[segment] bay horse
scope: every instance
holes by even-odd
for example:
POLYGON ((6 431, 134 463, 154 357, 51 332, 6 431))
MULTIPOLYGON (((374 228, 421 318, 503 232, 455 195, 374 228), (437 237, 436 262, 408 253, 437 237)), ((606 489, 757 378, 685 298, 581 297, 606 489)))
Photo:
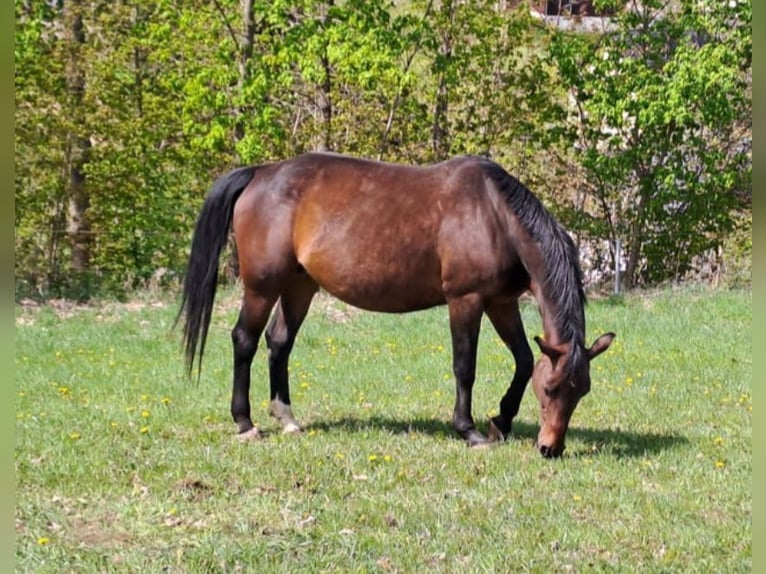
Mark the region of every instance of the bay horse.
POLYGON ((354 307, 377 312, 404 313, 446 304, 449 316, 456 395, 451 426, 472 447, 506 439, 530 377, 540 405, 540 430, 535 444, 544 457, 561 456, 570 419, 579 399, 590 391, 589 361, 607 349, 615 335, 604 333, 589 347, 585 347, 585 295, 576 246, 564 229, 529 190, 496 163, 486 158, 465 156, 426 166, 399 165, 328 153, 311 153, 275 163, 235 169, 218 178, 206 198, 194 231, 178 320, 185 314, 183 333, 188 374, 201 365, 217 287, 219 258, 233 229, 243 293, 239 317, 231 332, 233 347, 233 383, 230 412, 243 438, 259 435, 252 421, 249 396, 251 364, 264 329, 268 353, 270 388, 269 413, 280 422, 285 432, 300 432, 291 408, 287 364, 297 333, 319 288, 354 307), (485 313, 513 356, 516 369, 497 416, 490 418, 488 437, 479 432, 472 416, 472 397, 481 319, 485 313), (528 290, 534 296, 541 314, 544 338, 534 338, 542 354, 536 365, 522 323, 517 299, 528 290))

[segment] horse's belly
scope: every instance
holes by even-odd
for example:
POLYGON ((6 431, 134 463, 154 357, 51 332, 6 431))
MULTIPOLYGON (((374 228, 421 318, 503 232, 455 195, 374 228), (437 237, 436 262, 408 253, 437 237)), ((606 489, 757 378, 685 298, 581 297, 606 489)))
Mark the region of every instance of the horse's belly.
POLYGON ((344 302, 366 310, 397 313, 419 310, 442 304, 446 301, 441 286, 438 261, 431 258, 401 258, 392 253, 387 257, 378 252, 361 253, 351 249, 308 253, 306 257, 299 257, 299 261, 306 271, 323 289, 344 302))

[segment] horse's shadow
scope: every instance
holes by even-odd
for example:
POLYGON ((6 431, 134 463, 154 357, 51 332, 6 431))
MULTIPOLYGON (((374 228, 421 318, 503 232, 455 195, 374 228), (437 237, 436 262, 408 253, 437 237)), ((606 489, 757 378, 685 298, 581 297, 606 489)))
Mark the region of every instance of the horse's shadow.
MULTIPOLYGON (((636 458, 655 454, 688 443, 688 438, 674 434, 648 433, 608 429, 601 429, 573 426, 568 430, 567 437, 586 443, 586 447, 566 452, 566 457, 590 457, 608 454, 617 458, 636 458)), ((382 431, 394 434, 405 434, 417 433, 431 436, 444 440, 461 440, 448 422, 437 419, 424 418, 402 419, 380 416, 373 416, 369 418, 346 417, 327 421, 316 421, 307 425, 304 429, 331 432, 357 433, 372 430, 382 431)), ((535 440, 539 429, 537 425, 515 420, 509 440, 535 440)), ((486 423, 478 423, 479 430, 487 433, 486 423)))

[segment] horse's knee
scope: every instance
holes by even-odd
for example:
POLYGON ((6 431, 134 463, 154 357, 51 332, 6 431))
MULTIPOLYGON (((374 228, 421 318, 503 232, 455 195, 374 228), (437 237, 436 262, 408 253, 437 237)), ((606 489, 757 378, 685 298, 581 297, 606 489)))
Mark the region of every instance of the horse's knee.
POLYGON ((521 354, 515 359, 516 363, 515 378, 520 380, 527 381, 531 378, 534 367, 534 357, 530 349, 529 352, 521 354))
POLYGON ((231 336, 234 353, 236 358, 242 360, 251 360, 254 356, 257 350, 258 344, 258 338, 251 333, 239 323, 231 330, 231 336))

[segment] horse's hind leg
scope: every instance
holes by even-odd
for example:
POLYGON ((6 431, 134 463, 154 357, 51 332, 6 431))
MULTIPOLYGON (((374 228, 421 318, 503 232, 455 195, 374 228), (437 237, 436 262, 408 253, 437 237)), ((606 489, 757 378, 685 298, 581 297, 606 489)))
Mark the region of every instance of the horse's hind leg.
POLYGON ((318 285, 302 270, 288 284, 288 288, 281 294, 277 308, 266 332, 266 338, 269 354, 270 393, 271 397, 269 413, 279 420, 285 433, 300 432, 300 427, 293 416, 290 400, 288 366, 289 356, 299 329, 308 311, 313 297, 318 289, 318 285))
POLYGON ((251 364, 256 352, 259 340, 276 298, 268 298, 246 289, 238 320, 231 333, 233 346, 234 363, 233 374, 233 385, 231 401, 231 414, 238 427, 241 438, 258 437, 258 429, 254 427, 251 417, 251 410, 249 398, 251 364))
POLYGON ((532 351, 527 341, 519 310, 518 301, 514 302, 488 306, 486 312, 499 336, 513 354, 515 363, 515 372, 509 388, 500 403, 500 414, 490 420, 489 431, 489 441, 502 441, 507 437, 511 430, 512 421, 518 412, 521 401, 534 367, 534 359, 532 351))

